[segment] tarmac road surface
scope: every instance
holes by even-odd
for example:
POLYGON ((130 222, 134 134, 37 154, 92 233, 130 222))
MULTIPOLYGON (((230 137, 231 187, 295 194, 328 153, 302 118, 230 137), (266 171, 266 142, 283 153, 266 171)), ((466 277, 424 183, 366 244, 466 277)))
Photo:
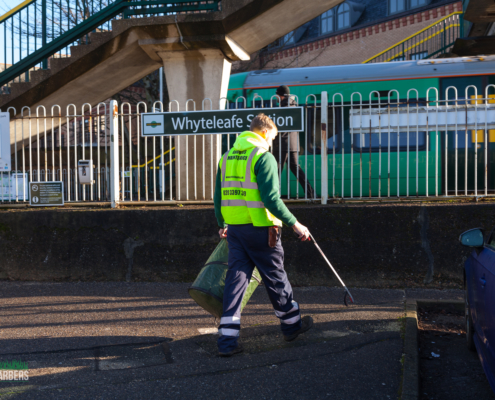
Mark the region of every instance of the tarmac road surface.
POLYGON ((30 378, 26 381, 0 382, 0 399, 226 399, 398 399, 400 389, 402 348, 401 325, 405 297, 462 299, 461 291, 350 289, 357 304, 346 308, 343 303, 344 292, 342 288, 315 287, 295 288, 295 299, 300 305, 303 315, 313 315, 315 327, 291 343, 284 342, 278 324, 263 286, 257 289, 242 315, 241 340, 246 352, 227 359, 216 357, 216 321, 191 300, 187 293, 188 284, 150 283, 34 283, 0 282, 0 362, 18 360, 28 363, 30 378))

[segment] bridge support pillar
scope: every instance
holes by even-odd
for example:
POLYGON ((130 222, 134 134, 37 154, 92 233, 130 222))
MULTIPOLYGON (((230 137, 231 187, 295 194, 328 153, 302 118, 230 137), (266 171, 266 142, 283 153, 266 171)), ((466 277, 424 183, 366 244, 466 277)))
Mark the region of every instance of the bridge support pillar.
MULTIPOLYGON (((219 99, 226 98, 231 68, 231 63, 220 50, 214 49, 185 50, 187 51, 169 51, 157 52, 163 61, 164 68, 171 107, 171 111, 177 111, 177 101, 181 111, 203 110, 212 110, 224 109, 226 101, 219 99)), ((212 200, 218 162, 221 156, 221 135, 196 136, 175 137, 175 153, 176 163, 175 172, 176 176, 177 200, 212 200)))

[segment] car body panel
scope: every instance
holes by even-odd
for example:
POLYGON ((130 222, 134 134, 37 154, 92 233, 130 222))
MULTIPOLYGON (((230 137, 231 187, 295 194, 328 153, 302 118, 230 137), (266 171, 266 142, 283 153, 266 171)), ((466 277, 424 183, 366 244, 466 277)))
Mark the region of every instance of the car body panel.
POLYGON ((482 268, 482 278, 484 278, 486 282, 484 289, 484 320, 482 324, 483 338, 484 341, 482 346, 486 356, 486 363, 485 372, 489 380, 492 387, 495 392, 495 248, 487 246, 484 249, 481 255, 483 256, 480 260, 480 264, 482 268))
MULTIPOLYGON (((492 390, 495 392, 495 246, 486 245, 481 249, 474 250, 465 262, 465 268, 466 286, 468 290, 468 296, 475 333, 474 336, 474 341, 478 355, 492 390)), ((495 239, 491 242, 492 235, 487 242, 488 243, 495 243, 495 239)))
POLYGON ((477 260, 478 253, 474 249, 472 253, 465 263, 466 280, 466 284, 468 291, 469 302, 471 309, 471 314, 473 325, 475 329, 479 329, 479 321, 476 303, 477 298, 476 297, 477 290, 476 285, 476 275, 479 264, 477 260))
POLYGON ((477 258, 473 263, 474 266, 472 275, 473 279, 472 286, 475 289, 474 294, 476 313, 475 331, 479 338, 484 347, 486 342, 485 333, 485 325, 486 321, 485 310, 486 301, 485 297, 486 289, 486 274, 484 264, 490 261, 491 257, 490 256, 492 252, 485 247, 480 253, 477 258))

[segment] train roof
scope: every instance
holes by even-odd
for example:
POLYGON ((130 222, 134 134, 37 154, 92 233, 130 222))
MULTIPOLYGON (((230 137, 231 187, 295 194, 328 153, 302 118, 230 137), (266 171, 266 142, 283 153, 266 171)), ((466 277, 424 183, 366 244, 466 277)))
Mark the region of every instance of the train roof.
POLYGON ((245 89, 254 89, 266 87, 276 87, 282 85, 295 86, 377 81, 447 77, 495 74, 495 56, 479 56, 471 57, 449 58, 413 61, 406 61, 379 63, 347 65, 263 70, 253 71, 247 74, 243 87, 245 89))

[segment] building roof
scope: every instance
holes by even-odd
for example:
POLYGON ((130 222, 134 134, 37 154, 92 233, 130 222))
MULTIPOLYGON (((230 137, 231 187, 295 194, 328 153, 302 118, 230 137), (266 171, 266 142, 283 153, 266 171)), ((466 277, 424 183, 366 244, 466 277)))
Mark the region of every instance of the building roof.
MULTIPOLYGON (((417 7, 400 13, 388 14, 388 4, 389 0, 353 0, 349 2, 364 6, 364 10, 359 18, 351 27, 334 31, 326 34, 320 35, 320 16, 303 25, 295 31, 295 44, 285 45, 284 50, 319 38, 323 38, 344 33, 350 31, 381 23, 403 17, 447 4, 456 3, 460 0, 431 0, 429 4, 421 7, 417 7)), ((273 48, 273 51, 278 51, 280 48, 273 48)))

